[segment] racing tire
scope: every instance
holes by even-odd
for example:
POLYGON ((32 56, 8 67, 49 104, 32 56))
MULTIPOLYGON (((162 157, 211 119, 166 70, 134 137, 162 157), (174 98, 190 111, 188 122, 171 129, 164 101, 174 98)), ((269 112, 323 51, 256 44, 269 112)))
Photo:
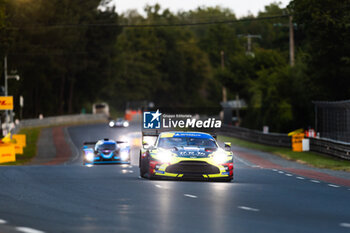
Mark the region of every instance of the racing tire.
POLYGON ((147 176, 147 172, 142 171, 142 168, 140 168, 140 176, 143 178, 147 178, 146 174, 147 176))
POLYGON ((143 161, 140 156, 140 175, 141 177, 146 179, 153 180, 157 179, 157 177, 153 175, 152 176, 149 172, 150 163, 150 159, 148 155, 147 159, 143 159, 143 161))
POLYGON ((140 165, 139 164, 140 168, 140 176, 143 178, 147 178, 147 174, 148 172, 147 167, 149 166, 146 166, 145 161, 141 159, 141 153, 140 156, 140 163, 139 161, 140 165))
POLYGON ((150 166, 150 158, 148 155, 147 160, 147 164, 145 166, 146 174, 145 178, 148 178, 150 180, 155 180, 156 178, 155 176, 150 174, 149 170, 150 166))

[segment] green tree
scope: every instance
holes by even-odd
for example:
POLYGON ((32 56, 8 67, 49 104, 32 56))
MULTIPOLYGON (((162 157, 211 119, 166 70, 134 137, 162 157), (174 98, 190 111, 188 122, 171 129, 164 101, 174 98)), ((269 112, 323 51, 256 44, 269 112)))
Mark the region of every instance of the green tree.
POLYGON ((294 0, 290 3, 289 8, 293 15, 295 21, 297 22, 299 30, 303 33, 305 37, 303 41, 304 47, 304 51, 309 54, 307 62, 307 72, 312 78, 312 85, 314 94, 312 98, 320 100, 337 100, 348 99, 350 95, 350 81, 349 77, 350 73, 350 42, 350 27, 349 23, 350 19, 350 1, 348 0, 294 0))
POLYGON ((112 78, 111 64, 114 57, 114 48, 116 37, 121 31, 120 27, 109 28, 96 26, 100 23, 118 23, 118 17, 113 8, 103 12, 98 10, 100 0, 75 1, 63 0, 65 1, 54 0, 52 1, 8 1, 6 7, 8 13, 7 17, 11 23, 13 39, 8 52, 9 64, 20 72, 21 79, 20 83, 11 85, 10 92, 16 97, 22 94, 26 100, 25 116, 36 116, 40 113, 47 115, 53 115, 77 112, 85 105, 92 102, 102 95, 112 78))
MULTIPOLYGON (((169 102, 174 107, 187 107, 206 103, 209 94, 206 90, 206 86, 209 81, 210 66, 207 55, 197 46, 197 42, 192 32, 183 28, 161 28, 145 28, 127 29, 118 37, 117 46, 119 56, 115 60, 116 73, 115 82, 115 86, 119 91, 113 95, 112 99, 124 101, 127 100, 152 100, 159 106, 169 106, 169 102)), ((167 10, 162 11, 159 5, 145 7, 147 18, 142 21, 136 13, 137 20, 132 19, 132 15, 126 21, 138 22, 142 24, 148 23, 152 24, 171 23, 176 17, 167 10)), ((120 106, 121 103, 115 103, 120 106)))

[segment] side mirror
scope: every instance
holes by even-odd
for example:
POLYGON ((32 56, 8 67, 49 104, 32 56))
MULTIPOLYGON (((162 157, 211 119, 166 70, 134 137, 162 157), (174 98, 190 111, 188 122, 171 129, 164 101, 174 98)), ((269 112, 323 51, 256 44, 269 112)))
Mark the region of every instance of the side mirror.
POLYGON ((229 142, 224 142, 225 147, 224 145, 224 147, 226 151, 231 151, 231 143, 229 142))
POLYGON ((150 145, 145 141, 143 141, 142 144, 143 148, 146 149, 150 148, 150 145))

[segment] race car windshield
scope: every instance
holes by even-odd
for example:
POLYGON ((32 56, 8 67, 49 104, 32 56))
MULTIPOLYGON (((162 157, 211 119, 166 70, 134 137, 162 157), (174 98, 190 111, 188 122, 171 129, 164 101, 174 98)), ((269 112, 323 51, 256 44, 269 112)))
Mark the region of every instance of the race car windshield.
POLYGON ((116 145, 114 144, 103 144, 105 145, 100 145, 99 148, 99 150, 115 150, 116 149, 116 145))
POLYGON ((204 147, 202 148, 209 147, 217 147, 217 145, 213 139, 202 138, 186 137, 178 137, 174 138, 160 138, 158 143, 158 147, 165 148, 170 149, 168 148, 192 146, 193 147, 204 147))

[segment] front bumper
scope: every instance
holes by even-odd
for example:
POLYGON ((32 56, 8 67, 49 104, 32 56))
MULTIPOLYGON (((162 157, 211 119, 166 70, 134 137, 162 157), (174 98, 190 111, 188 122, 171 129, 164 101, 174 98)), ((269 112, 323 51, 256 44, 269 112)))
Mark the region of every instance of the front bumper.
POLYGON ((98 157, 93 160, 95 161, 89 161, 85 160, 84 163, 86 165, 90 165, 107 164, 130 164, 130 160, 121 160, 121 158, 116 156, 109 159, 106 159, 102 157, 98 157))
POLYGON ((85 162, 85 165, 91 165, 106 164, 130 164, 130 161, 95 161, 93 162, 85 162))
POLYGON ((199 179, 204 180, 215 179, 225 179, 225 180, 233 178, 233 163, 227 163, 219 165, 215 164, 211 164, 203 161, 182 161, 178 163, 172 164, 163 164, 156 161, 151 161, 150 166, 150 173, 152 177, 159 178, 167 178, 190 179, 199 179))

